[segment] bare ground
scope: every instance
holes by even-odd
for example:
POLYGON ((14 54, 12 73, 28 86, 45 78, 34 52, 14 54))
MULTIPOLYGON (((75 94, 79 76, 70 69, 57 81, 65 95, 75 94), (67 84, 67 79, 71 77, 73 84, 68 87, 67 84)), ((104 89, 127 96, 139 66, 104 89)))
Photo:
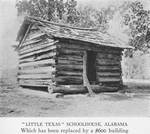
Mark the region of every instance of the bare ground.
POLYGON ((66 95, 62 97, 56 98, 55 95, 52 95, 46 92, 42 91, 33 90, 25 88, 18 88, 12 84, 1 83, 0 96, 0 116, 3 117, 59 117, 146 117, 150 116, 150 81, 125 80, 125 84, 129 86, 125 88, 125 92, 109 93, 102 93, 92 96, 94 97, 89 97, 86 95, 77 94, 79 95, 66 95))

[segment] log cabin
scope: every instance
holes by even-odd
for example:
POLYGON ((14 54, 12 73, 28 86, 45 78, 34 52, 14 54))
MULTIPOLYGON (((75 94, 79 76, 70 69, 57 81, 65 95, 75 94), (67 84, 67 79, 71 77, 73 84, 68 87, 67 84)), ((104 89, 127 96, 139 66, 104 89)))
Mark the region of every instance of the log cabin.
POLYGON ((122 77, 122 69, 121 67, 122 53, 124 49, 131 49, 131 47, 126 45, 125 43, 120 40, 113 37, 107 34, 104 34, 95 29, 74 27, 69 26, 62 24, 54 23, 36 18, 30 17, 26 17, 23 22, 21 27, 18 33, 17 40, 19 43, 17 49, 19 57, 18 78, 18 84, 21 86, 46 87, 50 93, 61 93, 65 94, 84 93, 92 92, 96 93, 117 91, 120 90, 123 84, 122 77))

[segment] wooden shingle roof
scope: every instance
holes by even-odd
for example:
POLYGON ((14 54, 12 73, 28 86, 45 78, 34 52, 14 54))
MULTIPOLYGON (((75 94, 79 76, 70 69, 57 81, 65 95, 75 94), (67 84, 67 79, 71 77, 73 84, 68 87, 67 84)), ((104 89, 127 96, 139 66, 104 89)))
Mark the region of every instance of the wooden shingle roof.
POLYGON ((22 25, 18 34, 17 41, 21 42, 30 24, 40 25, 41 30, 49 35, 49 36, 59 38, 70 39, 82 41, 91 43, 96 44, 103 46, 106 46, 120 48, 126 49, 124 48, 132 48, 131 46, 127 46, 124 42, 111 36, 107 34, 104 34, 95 29, 81 28, 68 26, 63 24, 54 23, 36 18, 30 17, 26 17, 22 25))

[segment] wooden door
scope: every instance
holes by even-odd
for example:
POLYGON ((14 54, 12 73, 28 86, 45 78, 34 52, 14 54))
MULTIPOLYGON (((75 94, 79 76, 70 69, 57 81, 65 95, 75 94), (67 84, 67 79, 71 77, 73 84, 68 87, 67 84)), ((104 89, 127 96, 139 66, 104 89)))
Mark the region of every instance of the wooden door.
POLYGON ((87 77, 89 81, 90 84, 96 84, 96 52, 92 51, 87 51, 87 77))

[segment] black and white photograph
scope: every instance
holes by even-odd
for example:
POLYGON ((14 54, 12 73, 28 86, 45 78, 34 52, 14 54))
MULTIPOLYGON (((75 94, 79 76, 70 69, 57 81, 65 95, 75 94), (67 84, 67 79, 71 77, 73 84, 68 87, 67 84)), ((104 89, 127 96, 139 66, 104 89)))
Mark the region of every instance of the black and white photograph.
POLYGON ((61 117, 85 117, 89 118, 94 117, 128 117, 139 117, 150 118, 150 0, 1 0, 0 3, 0 118, 9 117, 61 117))

